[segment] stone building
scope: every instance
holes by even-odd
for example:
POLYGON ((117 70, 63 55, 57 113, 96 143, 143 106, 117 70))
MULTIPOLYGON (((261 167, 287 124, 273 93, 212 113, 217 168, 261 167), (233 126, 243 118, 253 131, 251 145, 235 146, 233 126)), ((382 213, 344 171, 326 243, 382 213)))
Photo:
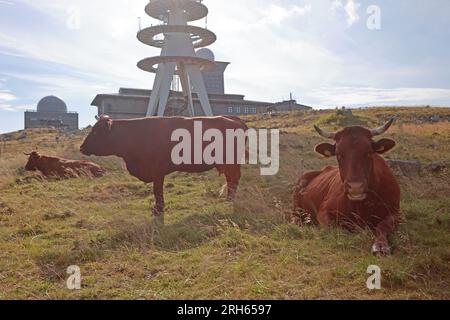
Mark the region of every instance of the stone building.
POLYGON ((66 103, 58 97, 52 96, 47 96, 40 100, 35 111, 26 111, 24 115, 25 129, 36 128, 47 128, 51 127, 74 130, 78 129, 79 117, 77 113, 73 112, 69 112, 66 103))
MULTIPOLYGON (((271 112, 289 112, 297 110, 311 110, 311 107, 299 104, 291 98, 290 100, 276 103, 246 100, 244 95, 225 93, 224 72, 229 64, 228 62, 214 61, 217 67, 207 72, 203 72, 203 76, 212 109, 214 115, 247 115, 271 112)), ((128 88, 120 88, 118 93, 100 94, 96 96, 91 105, 98 108, 98 115, 108 115, 114 119, 125 119, 145 117, 148 108, 151 90, 128 88)), ((171 89, 165 115, 167 116, 188 115, 187 104, 182 92, 171 89)), ((210 50, 205 48, 197 51, 197 55, 210 60, 215 60, 214 53, 210 50)), ((198 96, 194 93, 193 98, 195 114, 202 114, 202 110, 198 96)), ((171 88, 177 88, 176 78, 171 88)))

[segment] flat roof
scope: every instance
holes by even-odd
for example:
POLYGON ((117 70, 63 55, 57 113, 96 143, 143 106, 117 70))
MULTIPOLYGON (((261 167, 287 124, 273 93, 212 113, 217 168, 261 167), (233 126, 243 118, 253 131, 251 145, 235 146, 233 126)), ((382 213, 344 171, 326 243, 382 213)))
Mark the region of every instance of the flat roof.
MULTIPOLYGON (((120 88, 119 93, 99 94, 97 95, 92 102, 91 105, 97 107, 101 106, 101 101, 106 98, 136 99, 149 99, 151 94, 151 90, 138 89, 120 88), (141 93, 139 94, 131 94, 131 92, 141 93)), ((273 105, 273 103, 269 102, 254 101, 250 100, 245 100, 245 95, 229 94, 209 94, 210 101, 217 101, 233 103, 240 102, 248 104, 259 104, 267 106, 273 105)), ((169 97, 177 99, 183 99, 183 93, 176 91, 171 91, 169 97)), ((199 100, 196 94, 193 95, 194 100, 199 100)))

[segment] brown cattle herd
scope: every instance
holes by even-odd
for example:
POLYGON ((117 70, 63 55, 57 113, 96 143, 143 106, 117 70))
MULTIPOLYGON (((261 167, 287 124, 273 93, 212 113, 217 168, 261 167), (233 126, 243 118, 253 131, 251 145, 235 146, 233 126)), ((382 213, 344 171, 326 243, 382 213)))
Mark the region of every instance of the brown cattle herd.
MULTIPOLYGON (((327 158, 336 157, 339 166, 329 166, 320 171, 305 172, 299 179, 294 189, 293 203, 294 213, 299 223, 306 219, 324 228, 334 225, 354 231, 370 228, 374 234, 373 253, 379 255, 390 255, 392 250, 389 244, 389 237, 395 230, 400 220, 400 187, 393 173, 381 155, 395 147, 395 141, 388 139, 374 140, 375 136, 383 135, 393 124, 393 119, 381 127, 372 130, 357 126, 345 128, 337 132, 327 132, 315 126, 315 130, 323 137, 328 139, 333 143, 323 143, 316 146, 315 151, 327 158)), ((154 215, 162 216, 164 212, 164 177, 174 172, 197 173, 217 169, 226 179, 229 201, 234 199, 241 176, 241 169, 239 164, 210 165, 206 164, 187 164, 175 165, 172 161, 171 152, 177 143, 172 141, 171 136, 175 129, 184 129, 193 134, 195 121, 202 121, 203 130, 215 129, 224 134, 228 130, 248 129, 244 122, 237 117, 167 118, 154 117, 130 120, 113 120, 106 116, 101 116, 79 149, 85 156, 116 156, 123 159, 130 174, 146 183, 153 183, 155 200, 154 215)), ((46 177, 76 178, 82 175, 101 177, 106 174, 106 170, 93 162, 61 159, 42 155, 32 151, 25 168, 29 171, 39 170, 46 177)), ((228 157, 224 148, 223 157, 228 157)))

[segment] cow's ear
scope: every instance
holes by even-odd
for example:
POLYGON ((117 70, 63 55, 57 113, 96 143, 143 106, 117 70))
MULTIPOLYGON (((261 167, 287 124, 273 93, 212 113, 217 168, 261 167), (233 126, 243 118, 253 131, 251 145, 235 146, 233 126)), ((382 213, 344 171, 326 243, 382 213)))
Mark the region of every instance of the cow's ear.
POLYGON ((376 153, 383 154, 389 151, 395 147, 396 143, 394 140, 388 139, 382 139, 379 141, 377 141, 373 143, 373 148, 376 153))
POLYGON ((320 144, 315 147, 315 151, 320 154, 328 158, 336 155, 336 145, 334 145, 327 143, 324 143, 320 144))

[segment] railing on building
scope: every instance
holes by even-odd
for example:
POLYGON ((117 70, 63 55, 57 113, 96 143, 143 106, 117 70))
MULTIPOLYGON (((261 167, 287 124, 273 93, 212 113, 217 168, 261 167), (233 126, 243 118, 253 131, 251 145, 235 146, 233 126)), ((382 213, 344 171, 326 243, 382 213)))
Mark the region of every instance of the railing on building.
POLYGON ((79 113, 74 111, 62 112, 39 112, 35 110, 28 109, 24 111, 27 113, 50 113, 54 114, 52 113, 63 114, 77 114, 79 113))

